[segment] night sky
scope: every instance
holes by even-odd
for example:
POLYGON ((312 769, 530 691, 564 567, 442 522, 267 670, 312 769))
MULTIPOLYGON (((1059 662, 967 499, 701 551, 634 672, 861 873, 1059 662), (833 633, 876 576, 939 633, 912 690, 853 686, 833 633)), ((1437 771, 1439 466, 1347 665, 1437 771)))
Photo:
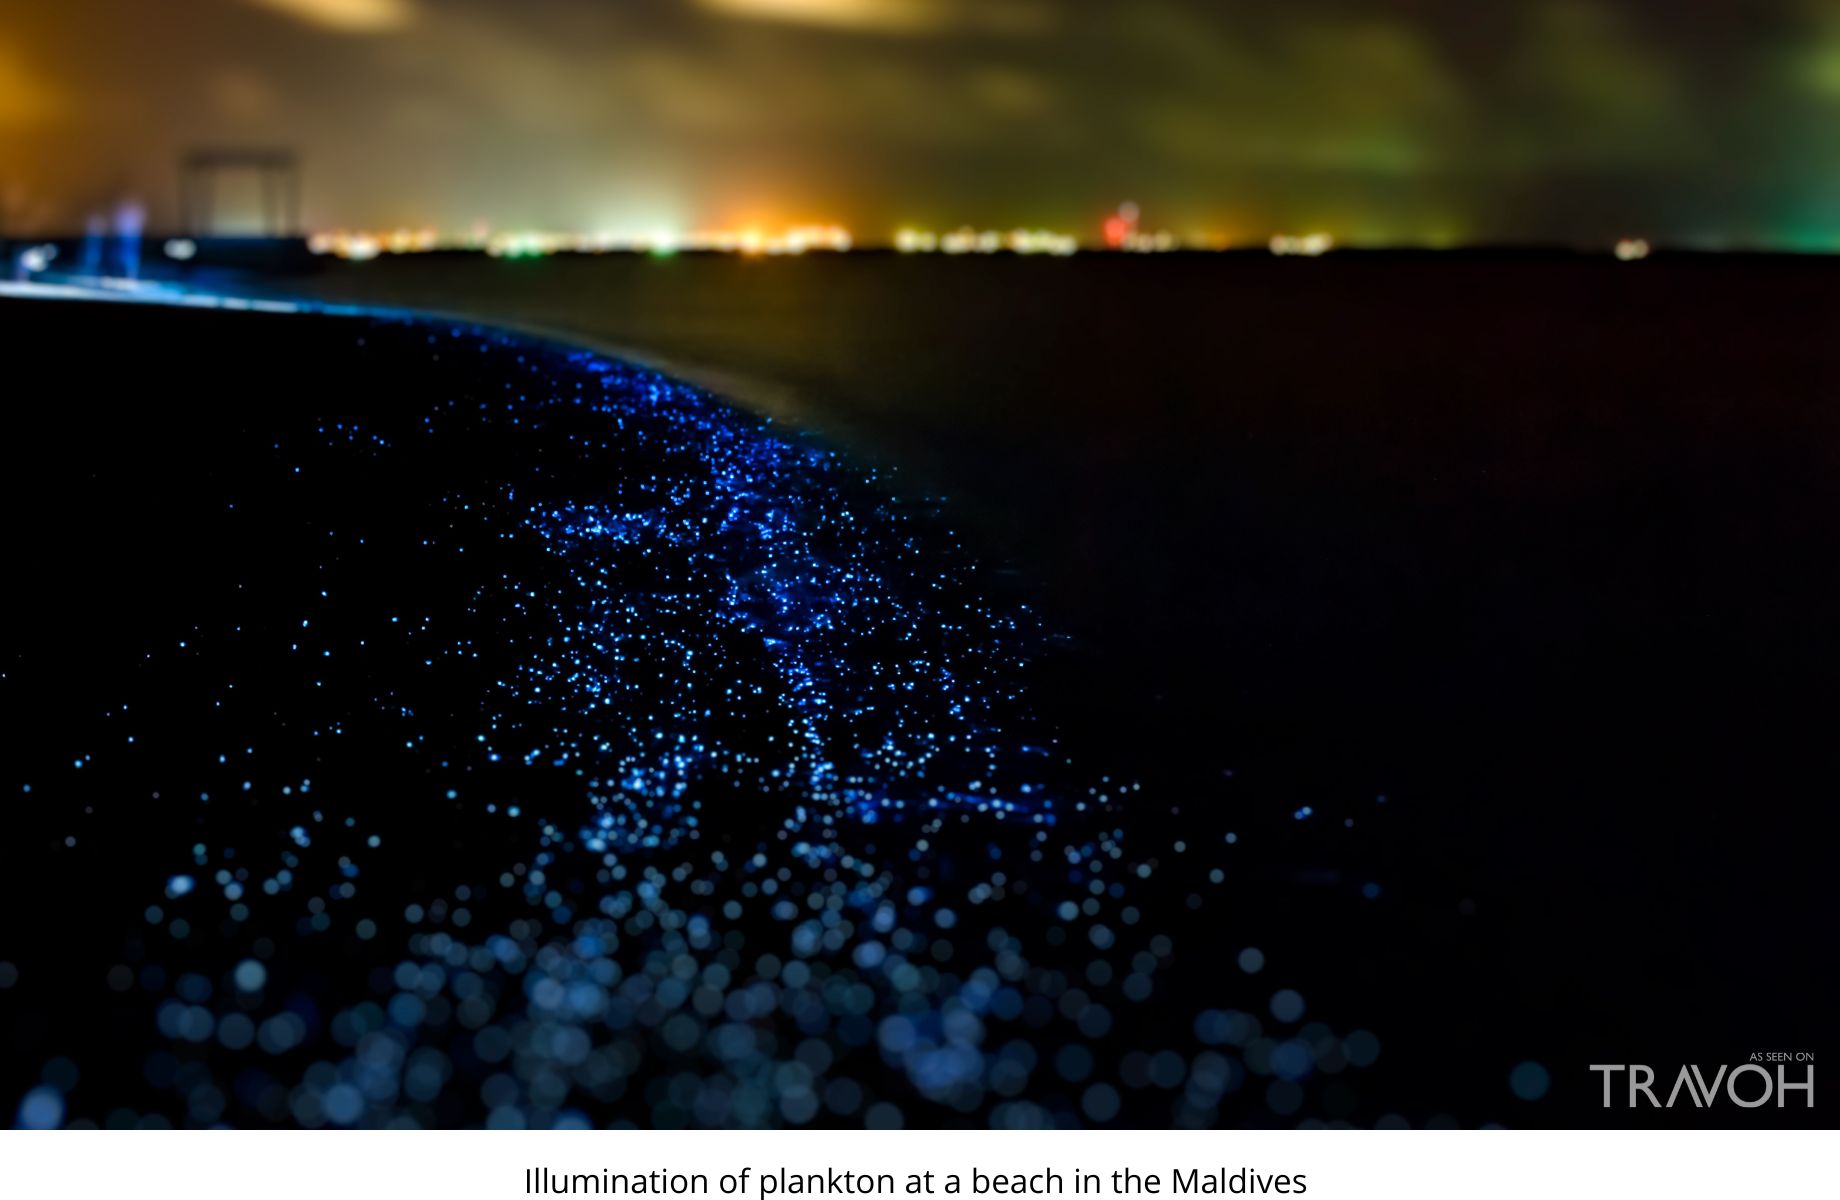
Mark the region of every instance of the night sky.
POLYGON ((147 205, 156 228, 174 218, 177 154, 194 145, 289 145, 302 152, 309 226, 474 225, 634 233, 758 222, 843 221, 869 242, 903 224, 1055 227, 1091 236, 1101 215, 1124 198, 1140 203, 1147 227, 1257 241, 1278 230, 1328 229, 1349 242, 1601 241, 1630 234, 1694 245, 1840 249, 1840 5, 1829 0, 1692 3, 1685 0, 1393 0, 516 0, 6 0, 0 26, 0 233, 56 232, 131 195, 147 205))

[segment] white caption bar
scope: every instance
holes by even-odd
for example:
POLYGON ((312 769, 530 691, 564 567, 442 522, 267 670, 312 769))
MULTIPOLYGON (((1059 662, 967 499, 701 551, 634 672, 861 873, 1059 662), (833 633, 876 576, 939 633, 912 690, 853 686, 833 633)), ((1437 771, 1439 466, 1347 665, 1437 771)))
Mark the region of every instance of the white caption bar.
POLYGON ((221 1132, 68 1131, 0 1134, 0 1196, 252 1197, 273 1200, 398 1196, 451 1200, 505 1200, 534 1195, 704 1195, 741 1200, 847 1195, 967 1197, 1002 1195, 1122 1197, 1305 1195, 1317 1200, 1491 1200, 1663 1196, 1673 1199, 1840 1195, 1840 1137, 1830 1132, 1600 1132, 1578 1131, 1320 1132, 680 1132, 484 1133, 459 1131, 221 1132), (700 1177, 708 1191, 594 1190, 655 1172, 700 1177), (894 1184, 894 1191, 835 1191, 842 1171, 894 1184), (931 1191, 919 1191, 911 1178, 930 1172, 931 1191))

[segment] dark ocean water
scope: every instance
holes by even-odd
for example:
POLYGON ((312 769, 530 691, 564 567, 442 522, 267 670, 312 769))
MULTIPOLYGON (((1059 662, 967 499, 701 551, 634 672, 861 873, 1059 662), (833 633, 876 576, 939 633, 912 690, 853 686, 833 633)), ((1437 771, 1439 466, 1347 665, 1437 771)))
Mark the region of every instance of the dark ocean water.
MULTIPOLYGON (((1331 1028, 1374 1030, 1387 1050, 1352 1092, 1317 1095, 1290 1118, 1582 1124, 1631 1120, 1602 1110, 1590 1062, 1739 1062, 1754 1051, 1820 1049, 1833 996, 1816 943, 1834 908, 1815 831, 1834 791, 1835 602, 1840 600, 1839 269, 1810 262, 1207 258, 946 261, 863 258, 757 261, 672 259, 382 261, 269 284, 274 290, 470 313, 636 351, 883 475, 874 487, 910 502, 943 496, 938 519, 963 533, 986 611, 1035 610, 1045 637, 1027 671, 1029 703, 1093 775, 1135 786, 1115 803, 1126 843, 1183 844, 1184 871, 1228 875, 1226 899, 1196 909, 1172 886, 1156 927, 1185 951, 1167 1010, 1117 1021, 1091 1043, 1136 1124, 1196 1118, 1157 1090, 1153 1057, 1192 1010, 1248 1011, 1237 955, 1256 943, 1331 1028), (1516 1099, 1509 1073, 1530 1060, 1552 1081, 1542 1101, 1516 1099)), ((249 347, 195 325, 139 341, 125 318, 114 328, 150 389, 193 378, 224 405, 264 387, 249 347)), ((134 391, 79 365, 83 332, 45 333, 73 400, 120 402, 134 391)), ((379 379, 391 395, 417 395, 417 365, 399 357, 355 373, 354 416, 379 379)), ((1089 1121, 1080 1090, 1047 1070, 1040 1111, 1089 1121)), ((1251 1090, 1207 1110, 1223 1122, 1284 1118, 1251 1090)), ((968 1119, 950 1105, 907 1112, 912 1122, 968 1119)), ((326 353, 325 379, 350 374, 349 360, 326 353)))

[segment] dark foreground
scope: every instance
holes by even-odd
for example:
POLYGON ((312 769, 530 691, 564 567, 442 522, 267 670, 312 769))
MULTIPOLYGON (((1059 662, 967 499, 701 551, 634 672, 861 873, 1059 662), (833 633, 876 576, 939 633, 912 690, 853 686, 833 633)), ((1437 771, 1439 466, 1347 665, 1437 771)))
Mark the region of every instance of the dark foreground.
MULTIPOLYGON (((1646 1115, 1603 1111, 1590 1062, 1741 1063, 1753 1052, 1819 1050, 1831 998, 1815 947, 1832 913, 1812 830, 1831 792, 1838 430, 1821 274, 1461 275, 1461 287, 1277 275, 1202 357, 1208 298, 1196 264, 1171 264, 1152 313, 1125 287, 1117 343, 993 294, 1016 350, 974 345, 949 381, 935 357, 890 352, 889 390, 810 384, 805 420, 883 462, 905 446, 903 495, 947 486, 975 551, 833 464, 621 371, 436 327, 8 306, 7 327, 44 351, 11 440, 16 577, 32 581, 4 680, 19 738, 5 900, 25 913, 5 994, 19 1095, 48 1074, 74 1119, 332 1123, 905 1121, 909 1123, 1623 1123, 1646 1115), (1531 1061, 1551 1080, 1541 1100, 1518 1099, 1509 1074, 1531 1061), (134 369, 131 383, 80 357, 92 345, 134 369), (185 380, 179 404, 149 405, 153 380, 185 380), (1038 633, 1025 601, 1040 600, 1067 643, 1038 633)), ((1802 1120, 1727 1109, 1656 1114, 1668 1123, 1802 1120)), ((827 307, 834 287, 783 292, 827 307)))

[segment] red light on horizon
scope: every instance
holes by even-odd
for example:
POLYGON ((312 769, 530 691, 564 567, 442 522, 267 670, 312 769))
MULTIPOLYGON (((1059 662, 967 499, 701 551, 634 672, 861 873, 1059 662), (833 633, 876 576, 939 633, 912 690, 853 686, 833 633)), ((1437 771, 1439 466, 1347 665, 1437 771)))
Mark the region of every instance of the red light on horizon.
POLYGON ((1136 231, 1139 214, 1137 204, 1127 201, 1119 206, 1117 210, 1106 218, 1103 224, 1103 237, 1105 245, 1112 249, 1122 248, 1129 243, 1136 231))

